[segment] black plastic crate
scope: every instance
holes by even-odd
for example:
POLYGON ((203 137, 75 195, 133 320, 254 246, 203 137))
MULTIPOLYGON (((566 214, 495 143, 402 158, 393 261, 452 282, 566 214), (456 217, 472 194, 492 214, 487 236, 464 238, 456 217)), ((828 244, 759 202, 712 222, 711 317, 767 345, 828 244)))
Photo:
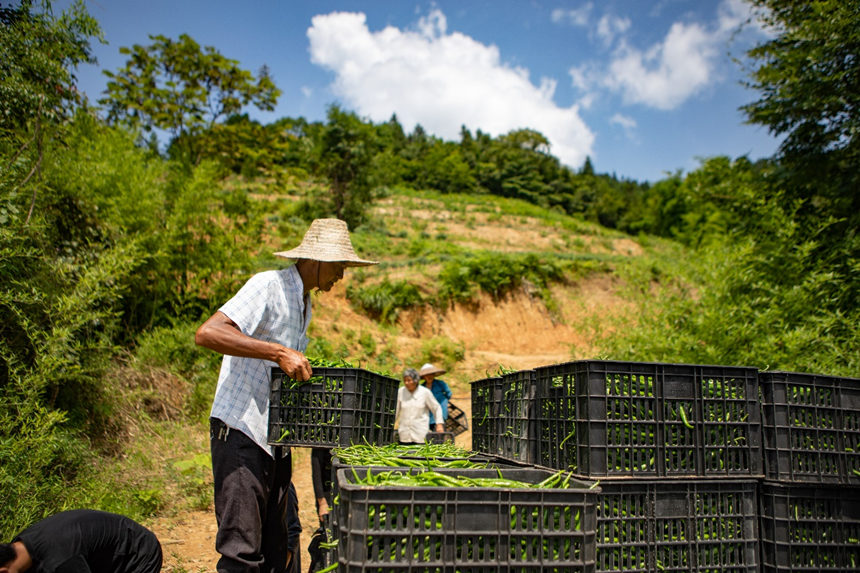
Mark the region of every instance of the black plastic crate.
POLYGON ((708 480, 698 479, 676 480, 600 480, 601 492, 599 497, 596 566, 597 572, 667 572, 739 572, 758 573, 759 545, 757 501, 757 480, 708 480))
POLYGON ((469 427, 466 415, 460 408, 449 401, 448 408, 448 417, 445 421, 445 430, 452 433, 455 436, 459 435, 466 431, 469 427))
POLYGON ((537 445, 533 412, 535 392, 535 378, 533 370, 523 370, 505 374, 499 377, 472 382, 473 439, 472 444, 473 449, 515 460, 531 463, 535 461, 537 445))
POLYGON ((454 434, 448 431, 440 432, 430 431, 425 436, 425 443, 437 444, 450 443, 454 443, 454 434))
POLYGON ((789 372, 759 372, 762 396, 765 472, 767 478, 778 481, 844 484, 860 486, 860 379, 846 378, 789 372))
POLYGON ((538 440, 536 463, 548 467, 570 470, 589 477, 721 477, 734 478, 762 476, 761 445, 761 418, 757 385, 757 370, 753 368, 609 361, 578 361, 536 368, 537 391, 535 411, 538 440))
POLYGON ((291 379, 279 368, 272 368, 272 375, 268 429, 268 444, 302 447, 323 447, 346 446, 356 443, 387 444, 395 441, 393 428, 398 388, 400 384, 398 380, 359 368, 331 368, 315 367, 310 382, 298 382, 291 379))
POLYGON ((503 375, 501 385, 501 404, 499 410, 499 431, 498 454, 508 458, 525 462, 535 462, 537 446, 535 432, 535 420, 533 414, 536 388, 535 381, 535 372, 531 370, 523 370, 503 375))
POLYGON ((760 491, 761 539, 762 573, 799 571, 812 572, 860 571, 860 488, 852 486, 835 486, 787 484, 763 481, 760 491))
POLYGON ((496 454, 498 441, 498 414, 501 403, 501 377, 491 377, 471 382, 470 384, 472 415, 472 449, 479 452, 496 454))
MULTIPOLYGON (((354 572, 377 571, 530 571, 590 572, 594 570, 597 488, 590 481, 572 480, 569 489, 362 486, 355 484, 351 469, 340 469, 337 473, 340 495, 337 507, 339 571, 354 572)), ((499 477, 536 484, 554 473, 543 469, 447 470, 439 469, 439 473, 477 477, 499 477)), ((391 468, 375 468, 370 470, 374 475, 391 468)))

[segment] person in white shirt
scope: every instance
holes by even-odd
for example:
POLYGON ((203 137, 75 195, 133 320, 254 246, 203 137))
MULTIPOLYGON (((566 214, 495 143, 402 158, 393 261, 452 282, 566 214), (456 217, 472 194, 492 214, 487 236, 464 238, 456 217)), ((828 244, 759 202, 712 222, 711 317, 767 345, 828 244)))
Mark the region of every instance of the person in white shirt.
MULTIPOLYGON (((398 429, 399 442, 403 444, 423 444, 426 436, 430 429, 429 425, 430 413, 432 412, 436 420, 442 420, 442 408, 429 389, 419 385, 420 378, 416 369, 408 368, 403 373, 404 386, 399 387, 395 415, 395 425, 398 429)), ((437 423, 435 431, 444 432, 444 423, 437 423)))
POLYGON ((291 558, 286 524, 284 519, 291 476, 291 458, 288 448, 268 446, 267 436, 272 366, 278 366, 293 379, 307 382, 313 371, 304 353, 308 343, 307 331, 311 318, 311 290, 327 292, 342 277, 346 267, 373 265, 377 263, 359 258, 353 250, 346 222, 336 219, 313 220, 299 247, 273 254, 279 257, 296 260, 295 264, 281 270, 263 271, 250 278, 238 292, 198 328, 194 342, 224 355, 210 417, 210 442, 214 482, 214 502, 217 525, 216 550, 222 555, 216 567, 219 573, 282 573, 291 558))

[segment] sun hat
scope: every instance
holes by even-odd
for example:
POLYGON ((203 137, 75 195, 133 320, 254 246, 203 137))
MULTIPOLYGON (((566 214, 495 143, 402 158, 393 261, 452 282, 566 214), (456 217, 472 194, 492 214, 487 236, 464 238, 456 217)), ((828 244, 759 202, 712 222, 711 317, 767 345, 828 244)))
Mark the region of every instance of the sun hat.
POLYGON ((444 369, 435 367, 432 363, 425 363, 419 371, 419 376, 423 377, 429 375, 440 375, 445 373, 447 371, 444 369))
POLYGON ((355 252, 350 239, 347 225, 345 221, 333 218, 315 219, 311 224, 299 246, 287 251, 275 252, 274 255, 285 258, 294 259, 307 259, 325 262, 340 262, 349 267, 379 264, 375 261, 362 260, 355 252))

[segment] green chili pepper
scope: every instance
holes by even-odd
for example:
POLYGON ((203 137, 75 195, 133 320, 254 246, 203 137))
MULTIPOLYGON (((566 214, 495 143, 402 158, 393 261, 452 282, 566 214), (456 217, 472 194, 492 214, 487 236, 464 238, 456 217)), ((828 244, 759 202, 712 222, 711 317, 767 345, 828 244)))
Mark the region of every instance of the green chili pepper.
POLYGON ((562 449, 563 446, 566 441, 571 437, 575 435, 576 431, 575 427, 561 442, 559 445, 559 449, 562 449))
POLYGON ((688 420, 685 410, 683 406, 679 406, 679 410, 682 421, 685 426, 690 429, 694 429, 694 427, 688 420))

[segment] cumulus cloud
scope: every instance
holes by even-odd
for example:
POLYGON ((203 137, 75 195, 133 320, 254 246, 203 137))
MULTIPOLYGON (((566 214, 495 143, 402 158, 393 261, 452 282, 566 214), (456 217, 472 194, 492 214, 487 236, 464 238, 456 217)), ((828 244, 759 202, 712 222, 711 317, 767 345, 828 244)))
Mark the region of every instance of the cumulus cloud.
POLYGON ((724 0, 718 8, 718 31, 721 33, 730 33, 737 29, 751 17, 750 6, 743 0, 724 0))
POLYGON ((621 92, 626 103, 639 103, 663 110, 674 109, 709 83, 714 66, 714 57, 717 52, 712 36, 697 24, 674 23, 663 41, 644 52, 625 45, 621 47, 609 66, 609 72, 604 83, 612 90, 621 92))
MULTIPOLYGON (((632 25, 629 19, 604 14, 597 23, 597 35, 606 46, 615 45, 609 63, 599 67, 579 65, 570 69, 573 86, 582 91, 603 88, 620 94, 626 104, 639 104, 662 110, 674 109, 719 79, 719 57, 729 38, 750 17, 750 7, 742 0, 723 0, 711 24, 675 22, 662 40, 644 49, 633 46, 625 35, 632 25), (587 76, 582 70, 588 70, 587 76)), ((596 97, 586 92, 584 99, 596 97)))
POLYGON ((579 166, 592 151, 594 135, 581 118, 578 105, 562 108, 553 103, 556 81, 545 77, 536 85, 530 81, 528 70, 503 63, 497 46, 483 44, 461 33, 448 32, 445 16, 439 9, 435 9, 419 21, 415 30, 403 30, 390 26, 376 32, 369 31, 364 13, 338 12, 315 16, 307 33, 310 43, 311 61, 332 71, 335 77, 332 87, 334 93, 359 114, 376 122, 387 121, 394 112, 407 131, 419 123, 428 132, 448 140, 459 140, 461 125, 496 136, 519 128, 533 128, 544 134, 551 143, 551 153, 569 166, 579 166))

